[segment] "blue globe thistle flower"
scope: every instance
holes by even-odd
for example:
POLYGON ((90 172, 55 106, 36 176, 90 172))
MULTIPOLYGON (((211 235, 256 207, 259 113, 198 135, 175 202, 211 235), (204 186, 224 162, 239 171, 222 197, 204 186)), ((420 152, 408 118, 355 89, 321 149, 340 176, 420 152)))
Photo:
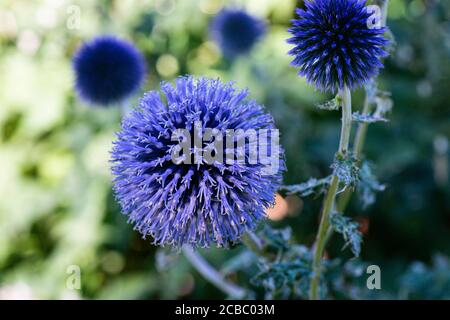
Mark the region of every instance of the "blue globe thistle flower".
POLYGON ((224 9, 216 15, 212 21, 210 26, 210 30, 212 37, 217 43, 226 57, 233 58, 238 55, 244 54, 248 53, 257 41, 262 37, 265 32, 265 23, 261 20, 248 14, 244 11, 235 9, 224 9))
POLYGON ((119 102, 135 92, 139 88, 143 81, 145 74, 145 62, 143 57, 139 51, 130 43, 111 36, 103 36, 86 43, 78 50, 73 59, 73 66, 76 77, 75 87, 79 95, 82 99, 94 104, 103 105, 119 102))
MULTIPOLYGON (((123 211, 134 225, 134 229, 140 232, 144 238, 149 235, 154 239, 153 243, 157 245, 170 245, 177 247, 187 244, 197 247, 209 247, 211 243, 223 248, 235 242, 247 231, 254 229, 259 221, 265 217, 265 209, 273 205, 275 194, 281 182, 281 175, 284 168, 284 155, 282 150, 277 154, 278 170, 272 174, 263 174, 264 166, 261 161, 253 164, 236 162, 231 164, 225 161, 216 161, 209 164, 200 162, 191 164, 172 161, 172 153, 178 142, 173 140, 173 134, 180 129, 184 129, 195 134, 194 127, 200 120, 203 130, 207 127, 224 134, 229 129, 255 130, 262 129, 271 130, 275 129, 272 117, 264 112, 263 107, 252 100, 246 101, 247 91, 236 91, 231 83, 224 84, 217 80, 201 78, 196 81, 191 77, 179 77, 176 81, 176 86, 166 83, 161 84, 163 96, 154 91, 146 93, 137 107, 123 119, 122 128, 112 150, 112 166, 114 191, 123 211)), ((190 148, 188 153, 191 158, 200 149, 190 148)), ((237 155, 240 149, 232 150, 228 148, 225 152, 237 155)), ((247 151, 251 144, 246 138, 244 147, 247 151)), ((206 149, 208 144, 204 142, 200 147, 206 149)), ((274 150, 271 144, 267 144, 268 148, 274 150)))
POLYGON ((362 86, 372 77, 378 74, 380 68, 384 67, 380 59, 388 54, 383 48, 388 44, 388 40, 384 38, 383 34, 387 29, 378 27, 368 28, 368 20, 373 19, 371 11, 365 5, 366 0, 305 0, 306 10, 299 9, 295 10, 299 18, 293 20, 293 25, 289 30, 293 36, 287 42, 296 46, 288 52, 295 57, 291 64, 299 68, 299 74, 306 77, 307 81, 322 90, 329 90, 334 92, 346 86, 351 89, 362 86))

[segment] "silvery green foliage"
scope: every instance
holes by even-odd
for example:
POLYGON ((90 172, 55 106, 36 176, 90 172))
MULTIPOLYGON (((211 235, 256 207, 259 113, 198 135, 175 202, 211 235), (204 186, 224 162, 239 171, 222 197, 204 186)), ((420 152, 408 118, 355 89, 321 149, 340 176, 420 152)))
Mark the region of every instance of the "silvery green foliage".
POLYGON ((338 95, 337 94, 334 98, 321 104, 317 104, 316 106, 320 109, 325 110, 339 110, 340 106, 341 108, 342 101, 340 96, 338 95))
POLYGON ((363 123, 368 123, 383 122, 387 122, 388 120, 378 115, 372 114, 362 114, 359 112, 354 112, 352 115, 352 119, 354 122, 363 123))
POLYGON ((346 243, 343 249, 350 245, 350 248, 355 257, 359 257, 361 250, 362 236, 358 229, 359 225, 351 219, 339 213, 334 212, 330 218, 330 223, 334 231, 342 235, 346 243))
MULTIPOLYGON (((286 237, 290 232, 283 232, 281 235, 277 230, 267 227, 259 235, 266 234, 267 237, 263 240, 273 249, 277 247, 280 249, 271 258, 259 259, 253 254, 254 260, 260 271, 251 279, 251 283, 257 288, 263 289, 265 299, 307 299, 309 290, 309 282, 311 274, 312 256, 312 252, 310 248, 300 245, 292 245, 290 237, 286 237)), ((341 298, 347 299, 361 297, 362 293, 366 293, 365 283, 361 282, 361 278, 365 272, 366 264, 354 259, 345 262, 340 259, 328 259, 323 261, 323 271, 320 283, 319 292, 322 299, 341 298)), ((247 268, 251 268, 247 263, 247 268)), ((251 272, 255 272, 252 267, 251 272)))
POLYGON ((321 179, 311 178, 306 182, 294 185, 284 186, 280 189, 285 191, 289 194, 296 194, 302 197, 306 197, 311 195, 315 195, 317 196, 321 194, 325 193, 326 189, 330 182, 332 176, 328 176, 321 179))
POLYGON ((373 174, 371 166, 368 161, 364 161, 361 165, 359 172, 359 181, 357 187, 358 192, 360 201, 362 205, 363 209, 367 209, 371 205, 375 203, 376 197, 376 193, 384 191, 387 187, 385 185, 380 183, 375 175, 373 174))
POLYGON ((429 299, 441 299, 446 300, 450 299, 450 260, 446 257, 442 255, 435 255, 430 267, 421 262, 416 262, 410 265, 400 282, 400 290, 398 299, 420 299, 424 300, 429 299))
MULTIPOLYGON (((284 299, 296 297, 306 298, 309 287, 309 281, 311 270, 312 254, 310 250, 304 246, 291 244, 291 235, 292 233, 290 228, 280 229, 274 229, 267 226, 257 235, 261 238, 265 245, 264 249, 266 258, 257 260, 257 265, 260 271, 250 280, 253 285, 264 289, 264 299, 270 299, 279 298, 284 299)), ((324 291, 327 286, 324 285, 324 291)))
POLYGON ((357 159, 350 152, 345 155, 337 153, 335 159, 331 167, 333 170, 333 174, 339 178, 339 181, 342 186, 342 191, 348 188, 354 188, 359 179, 359 169, 357 163, 357 159))
POLYGON ((311 270, 312 256, 308 248, 304 246, 295 245, 291 247, 289 251, 280 258, 273 262, 259 264, 260 272, 251 280, 253 285, 262 287, 265 291, 265 299, 271 299, 278 298, 285 299, 297 296, 302 298, 306 298, 308 293, 311 270))
MULTIPOLYGON (((291 249, 291 243, 292 231, 290 228, 276 229, 272 228, 268 225, 265 225, 256 235, 261 242, 263 246, 260 253, 257 254, 248 248, 242 251, 224 264, 221 270, 225 275, 233 272, 242 271, 255 265, 260 263, 267 262, 278 259, 291 249)), ((252 275, 254 274, 252 269, 252 275)))
POLYGON ((367 83, 366 84, 364 88, 365 90, 366 98, 367 98, 369 103, 373 103, 375 101, 375 97, 377 93, 378 89, 376 81, 373 79, 372 79, 367 83))
POLYGON ((367 99, 369 104, 376 106, 370 116, 376 119, 386 119, 387 114, 392 111, 393 106, 393 102, 391 98, 391 93, 387 91, 380 90, 376 81, 372 79, 371 81, 366 84, 365 89, 367 99))
POLYGON ((353 113, 352 116, 353 121, 361 123, 387 122, 389 120, 386 118, 387 114, 391 112, 393 105, 390 92, 379 90, 376 83, 372 81, 365 86, 366 91, 366 95, 370 106, 374 106, 369 113, 362 113, 358 111, 353 113))
POLYGON ((375 109, 374 116, 383 117, 388 113, 392 111, 393 106, 393 102, 391 98, 391 93, 386 91, 378 91, 375 97, 375 103, 376 107, 375 109))
POLYGON ((275 229, 270 227, 266 225, 258 235, 262 240, 267 251, 271 251, 279 254, 283 254, 290 249, 290 242, 292 234, 292 230, 289 227, 281 229, 275 229))

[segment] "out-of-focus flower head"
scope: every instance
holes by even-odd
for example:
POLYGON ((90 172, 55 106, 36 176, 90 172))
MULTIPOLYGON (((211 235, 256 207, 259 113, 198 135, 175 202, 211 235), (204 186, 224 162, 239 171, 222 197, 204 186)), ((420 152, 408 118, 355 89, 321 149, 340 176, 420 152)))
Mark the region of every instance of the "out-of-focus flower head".
POLYGON ((82 99, 90 103, 105 106, 120 102, 138 90, 142 83, 145 76, 146 67, 144 59, 140 52, 130 43, 111 36, 100 36, 84 44, 75 54, 73 60, 73 66, 76 78, 75 85, 77 92, 82 99))
POLYGON ((242 10, 236 9, 224 9, 217 14, 211 22, 210 29, 212 37, 220 47, 224 55, 229 58, 234 58, 235 56, 248 53, 257 41, 262 37, 265 32, 265 23, 260 19, 253 16, 242 10))

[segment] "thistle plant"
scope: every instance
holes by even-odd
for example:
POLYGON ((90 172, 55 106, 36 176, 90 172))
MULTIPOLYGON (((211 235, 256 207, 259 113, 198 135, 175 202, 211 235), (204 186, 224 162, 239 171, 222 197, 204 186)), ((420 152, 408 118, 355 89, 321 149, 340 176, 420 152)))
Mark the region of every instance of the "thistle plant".
POLYGON ((359 255, 361 238, 354 225, 348 220, 338 216, 344 209, 352 190, 359 178, 358 162, 366 129, 365 124, 359 128, 353 152, 349 149, 352 121, 356 120, 365 123, 377 121, 375 117, 368 115, 368 107, 364 108, 363 115, 352 113, 351 90, 368 84, 370 80, 378 74, 382 64, 381 59, 387 55, 385 48, 389 41, 383 36, 387 29, 379 25, 370 25, 372 13, 365 5, 366 1, 354 0, 313 0, 305 2, 306 10, 297 9, 298 18, 293 21, 293 25, 289 30, 294 36, 287 41, 295 46, 289 53, 294 56, 293 65, 299 68, 299 73, 320 90, 339 92, 333 102, 326 105, 329 109, 342 109, 340 141, 332 168, 333 172, 330 179, 324 180, 327 188, 321 212, 321 219, 314 246, 308 298, 316 300, 321 296, 319 291, 323 264, 322 260, 327 241, 333 229, 343 234, 345 240, 351 244, 354 255, 359 255), (340 205, 336 205, 337 195, 344 193, 340 205))
MULTIPOLYGON (((238 91, 232 84, 210 79, 188 76, 176 78, 175 85, 161 83, 162 94, 152 91, 144 95, 135 109, 124 117, 112 151, 113 186, 116 197, 129 221, 144 238, 150 237, 155 245, 182 249, 187 259, 208 280, 230 296, 238 298, 250 296, 247 290, 229 282, 197 252, 197 248, 208 248, 212 245, 226 249, 242 241, 252 252, 252 259, 256 258, 261 270, 251 279, 254 285, 263 287, 269 299, 282 292, 282 297, 288 297, 292 288, 302 298, 318 299, 325 296, 327 276, 324 271, 333 267, 334 261, 323 261, 326 245, 333 232, 340 233, 356 257, 360 254, 362 237, 357 224, 343 214, 354 189, 359 187, 367 206, 373 202, 375 192, 384 190, 384 186, 376 180, 368 164, 362 161, 362 149, 369 122, 386 121, 385 115, 391 106, 388 94, 378 90, 375 85, 389 41, 386 37, 385 16, 374 16, 373 7, 367 7, 364 0, 309 0, 305 2, 306 9, 296 9, 297 16, 289 30, 292 36, 287 42, 294 46, 288 53, 293 56, 292 65, 299 69, 299 74, 319 90, 337 94, 333 100, 321 105, 322 109, 342 111, 339 145, 330 176, 318 179, 313 178, 301 184, 281 187, 283 172, 285 168, 283 150, 266 137, 261 140, 251 140, 243 133, 276 130, 273 118, 255 101, 247 99, 248 91, 238 91), (275 192, 283 189, 289 193, 296 193, 304 197, 314 193, 324 193, 319 226, 313 248, 290 244, 290 231, 266 228, 254 233, 266 216, 266 210, 274 204, 275 192), (365 86, 366 95, 363 112, 352 112, 352 91, 365 86), (258 153, 263 149, 272 155, 271 163, 276 165, 276 171, 266 174, 266 163, 251 160, 253 153, 258 153), (350 142, 352 125, 356 121, 359 125, 352 149, 350 142), (231 138, 232 144, 223 144, 233 130, 243 131, 231 138), (225 161, 216 155, 231 157, 231 162, 225 161), (210 140, 197 142, 206 135, 210 140)), ((212 33, 226 55, 230 57, 247 52, 263 32, 263 25, 244 12, 224 10, 212 21, 212 33), (244 34, 237 37, 235 29, 243 28, 244 34)), ((385 15, 388 1, 383 1, 381 11, 385 15)))
MULTIPOLYGON (((392 27, 398 38, 398 52, 390 59, 395 43, 386 25, 387 0, 337 0, 159 1, 32 1, 3 1, 0 5, 0 195, 0 299, 279 299, 450 299, 450 187, 450 103, 450 1, 436 0, 392 1, 392 27), (253 150, 275 151, 271 137, 259 141, 250 132, 274 132, 281 131, 279 155, 267 162, 251 161, 253 150), (394 124, 389 113, 393 105, 389 89, 396 101, 394 124), (232 147, 226 145, 231 132, 237 131, 232 147), (271 166, 278 166, 276 173, 266 175, 271 166), (233 156, 236 162, 219 160, 233 156)), ((180 302, 180 318, 196 315, 185 311, 190 303, 180 302)), ((241 314, 254 311, 253 303, 243 302, 252 308, 227 308, 241 314)), ((284 311, 275 306, 272 313, 284 311)))

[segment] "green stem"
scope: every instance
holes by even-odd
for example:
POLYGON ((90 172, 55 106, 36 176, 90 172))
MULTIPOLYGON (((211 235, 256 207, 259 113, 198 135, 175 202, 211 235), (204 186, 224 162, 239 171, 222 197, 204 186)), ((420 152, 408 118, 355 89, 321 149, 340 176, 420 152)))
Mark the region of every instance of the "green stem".
POLYGON ((314 250, 313 262, 312 267, 312 275, 310 283, 310 289, 309 296, 310 300, 319 300, 319 295, 318 291, 319 285, 321 272, 322 258, 324 250, 327 231, 329 227, 329 217, 337 190, 339 179, 335 176, 333 176, 323 206, 321 220, 315 243, 314 250))
MULTIPOLYGON (((356 159, 360 159, 361 157, 364 144, 368 129, 368 123, 360 123, 358 126, 353 146, 353 152, 356 159)), ((341 213, 345 212, 352 195, 352 190, 348 188, 339 196, 336 206, 336 211, 341 213)), ((381 4, 381 23, 383 27, 386 26, 387 18, 387 12, 389 4, 389 0, 382 0, 380 6, 381 4)), ((362 113, 363 115, 368 114, 371 110, 370 102, 366 93, 362 113)), ((327 233, 327 242, 334 231, 330 228, 327 233)))
POLYGON ((382 14, 381 19, 382 26, 386 26, 387 21, 387 17, 389 2, 389 0, 384 0, 383 4, 382 2, 382 6, 381 11, 382 9, 381 16, 382 14))
MULTIPOLYGON (((353 152, 356 159, 360 159, 366 136, 368 128, 368 123, 359 123, 356 133, 353 148, 353 152)), ((352 190, 348 187, 339 197, 337 201, 337 205, 336 206, 337 212, 344 212, 350 200, 352 194, 352 190)), ((362 114, 368 114, 370 111, 370 104, 366 95, 363 108, 362 114)))
MULTIPOLYGON (((364 144, 368 126, 368 123, 362 122, 363 123, 359 123, 354 143, 353 150, 356 157, 359 158, 362 152, 362 149, 364 144)), ((362 115, 369 114, 370 110, 370 105, 368 97, 367 98, 367 94, 364 101, 363 112, 362 110, 362 115)))
POLYGON ((242 243, 246 245, 250 250, 261 255, 263 255, 264 248, 264 244, 262 240, 254 233, 250 231, 243 235, 242 239, 242 243))
MULTIPOLYGON (((321 214, 321 219, 314 248, 314 252, 312 268, 312 274, 310 284, 310 290, 309 295, 311 300, 315 300, 319 299, 319 291, 318 293, 320 278, 321 276, 322 258, 326 243, 327 233, 330 223, 330 214, 333 209, 336 196, 339 184, 339 178, 334 174, 325 198, 321 214)), ((338 93, 342 99, 342 120, 340 139, 338 154, 345 155, 348 151, 352 122, 351 99, 351 94, 349 88, 345 87, 338 93)))
POLYGON ((222 274, 209 264, 200 254, 189 247, 183 247, 182 251, 186 258, 195 268, 202 276, 218 288, 229 296, 238 299, 244 298, 246 294, 246 290, 236 285, 225 280, 222 274))

